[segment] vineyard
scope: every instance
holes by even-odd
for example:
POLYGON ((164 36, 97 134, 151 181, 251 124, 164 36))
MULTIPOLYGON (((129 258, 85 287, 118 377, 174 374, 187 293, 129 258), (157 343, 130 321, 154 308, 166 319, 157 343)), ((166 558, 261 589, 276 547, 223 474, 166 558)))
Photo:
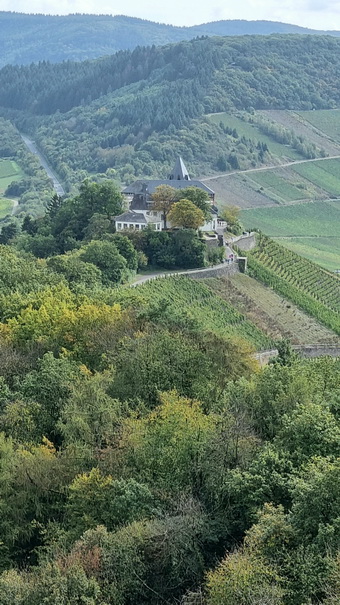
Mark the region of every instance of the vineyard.
POLYGON ((249 265, 249 274, 272 288, 295 303, 300 307, 340 335, 340 279, 336 276, 329 273, 306 259, 302 258, 290 250, 283 247, 266 236, 260 235, 258 239, 258 246, 252 251, 247 253, 249 265))
POLYGON ((305 111, 300 111, 296 112, 303 120, 308 122, 318 129, 321 132, 328 136, 332 140, 339 143, 340 141, 340 113, 339 109, 335 109, 331 110, 305 111))
POLYGON ((129 291, 126 296, 140 296, 155 306, 164 304, 162 311, 162 319, 175 319, 177 323, 192 323, 196 329, 213 332, 219 335, 243 339, 250 343, 259 350, 272 347, 272 342, 268 337, 242 314, 237 311, 233 306, 224 300, 203 283, 184 277, 179 276, 153 280, 139 287, 138 293, 129 291))

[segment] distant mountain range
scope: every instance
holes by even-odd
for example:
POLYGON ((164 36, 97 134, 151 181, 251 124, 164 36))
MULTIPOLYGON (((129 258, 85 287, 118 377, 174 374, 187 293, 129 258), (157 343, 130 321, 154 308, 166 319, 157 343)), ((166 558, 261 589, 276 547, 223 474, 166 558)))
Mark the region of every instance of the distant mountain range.
POLYGON ((8 12, 0 12, 0 67, 9 64, 28 64, 32 62, 47 61, 55 63, 66 60, 74 60, 78 61, 97 58, 121 50, 132 49, 138 46, 163 45, 202 36, 225 36, 287 34, 327 34, 339 37, 340 31, 318 31, 279 22, 267 21, 223 20, 189 27, 178 27, 125 16, 93 15, 79 14, 64 16, 57 16, 8 12))

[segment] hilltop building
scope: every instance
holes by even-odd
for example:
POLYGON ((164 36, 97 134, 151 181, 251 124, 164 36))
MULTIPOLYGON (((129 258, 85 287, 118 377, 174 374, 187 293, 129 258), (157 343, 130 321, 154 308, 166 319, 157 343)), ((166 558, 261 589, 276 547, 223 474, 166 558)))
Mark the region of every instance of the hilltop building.
POLYGON ((217 209, 214 205, 215 192, 199 180, 191 179, 182 158, 178 157, 174 167, 168 179, 138 180, 125 188, 123 192, 128 204, 128 211, 120 215, 115 217, 116 228, 118 231, 126 229, 144 230, 148 225, 152 225, 155 230, 162 230, 164 227, 164 220, 161 212, 152 209, 153 203, 152 196, 158 186, 163 185, 167 185, 179 189, 184 189, 190 187, 196 187, 205 191, 211 204, 211 219, 206 222, 201 229, 203 231, 214 231, 217 227, 217 209))

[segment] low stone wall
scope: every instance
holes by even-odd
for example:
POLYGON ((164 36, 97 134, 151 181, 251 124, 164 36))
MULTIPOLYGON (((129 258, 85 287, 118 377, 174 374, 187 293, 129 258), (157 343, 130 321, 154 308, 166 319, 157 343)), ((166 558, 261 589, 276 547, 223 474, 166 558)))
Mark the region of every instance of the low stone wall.
POLYGON ((340 345, 326 344, 312 344, 308 345, 295 345, 292 347, 295 351, 299 353, 304 357, 312 358, 316 357, 325 356, 340 357, 340 345))
POLYGON ((234 275, 240 272, 239 269, 238 260, 229 263, 225 262, 225 263, 201 269, 196 269, 163 273, 158 273, 142 276, 136 281, 129 286, 131 287, 135 287, 152 280, 182 275, 192 279, 200 279, 230 275, 234 275))
MULTIPOLYGON (((303 357, 312 358, 323 356, 340 357, 340 345, 326 344, 312 344, 308 345, 293 345, 292 349, 298 353, 303 357)), ((254 358, 258 361, 261 367, 268 364, 270 360, 278 355, 278 351, 279 350, 275 349, 270 350, 258 352, 254 354, 254 358)))
POLYGON ((235 245, 241 250, 247 251, 252 250, 255 246, 256 245, 255 234, 253 233, 248 234, 250 235, 243 235, 233 238, 231 242, 230 240, 230 246, 235 245))
POLYGON ((181 274, 193 279, 200 279, 212 277, 217 277, 229 275, 234 275, 239 272, 238 262, 235 261, 230 264, 226 263, 208 268, 177 273, 180 275, 181 274))

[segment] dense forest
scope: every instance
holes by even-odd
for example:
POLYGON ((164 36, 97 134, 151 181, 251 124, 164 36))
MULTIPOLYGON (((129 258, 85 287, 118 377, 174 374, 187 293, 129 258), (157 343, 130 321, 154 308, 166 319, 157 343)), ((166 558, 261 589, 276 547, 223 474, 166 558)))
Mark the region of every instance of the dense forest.
MULTIPOLYGON (((115 232, 112 217, 123 212, 123 198, 115 179, 128 181, 140 176, 164 176, 180 151, 194 171, 223 171, 264 163, 271 149, 205 117, 210 112, 246 110, 250 118, 254 108, 330 108, 339 106, 340 90, 337 78, 340 42, 336 37, 276 36, 202 39, 161 47, 136 48, 94 62, 6 66, 0 71, 1 155, 17 162, 28 176, 9 185, 8 194, 20 193, 18 216, 3 226, 0 236, 0 605, 338 605, 340 590, 340 359, 326 356, 314 359, 299 358, 286 340, 276 341, 217 292, 210 279, 196 281, 183 276, 164 277, 131 287, 139 271, 199 267, 218 262, 194 228, 169 231, 115 232), (48 195, 49 187, 35 157, 28 153, 16 128, 33 136, 69 189, 67 198, 48 195), (278 355, 266 367, 259 367, 255 353, 277 347, 278 355)), ((249 273, 328 327, 331 332, 339 334, 339 279, 259 234, 256 248, 248 253, 249 273)), ((187 188, 187 199, 204 218, 201 202, 187 188)), ((301 155, 309 153, 301 141, 283 132, 301 155)))
POLYGON ((42 61, 60 62, 66 60, 74 60, 79 61, 98 58, 122 50, 132 49, 138 46, 162 45, 191 39, 198 36, 225 36, 251 34, 294 33, 305 34, 328 33, 335 36, 340 36, 339 31, 325 32, 311 30, 294 25, 268 21, 252 21, 236 20, 220 21, 188 27, 178 27, 120 15, 116 16, 104 15, 73 14, 66 16, 56 16, 37 14, 28 14, 0 11, 0 45, 1 49, 0 66, 8 64, 26 64, 42 61))
POLYGON ((205 284, 182 277, 163 278, 131 289, 123 285, 135 272, 146 251, 157 254, 161 233, 133 234, 113 234, 105 214, 118 210, 121 196, 110 182, 99 184, 84 182, 77 198, 64 201, 54 196, 43 219, 25 218, 21 233, 3 233, 0 249, 0 605, 75 605, 137 605, 144 604, 227 605, 337 605, 339 592, 339 399, 340 361, 328 357, 312 360, 299 359, 285 340, 278 343, 279 357, 262 370, 258 367, 252 352, 274 346, 270 338, 210 288, 208 279, 205 284), (72 251, 61 250, 72 243, 72 251))
POLYGON ((208 113, 272 108, 313 109, 338 107, 340 99, 337 72, 340 42, 337 38, 312 36, 275 36, 270 37, 250 36, 234 38, 205 38, 163 47, 140 47, 132 51, 122 51, 108 58, 80 63, 67 62, 55 65, 46 62, 25 67, 6 66, 0 72, 0 105, 2 115, 14 121, 18 128, 34 137, 68 189, 83 178, 82 169, 91 173, 104 173, 128 182, 137 177, 165 176, 178 153, 184 156, 192 172, 197 174, 260 165, 271 151, 262 149, 258 141, 239 136, 237 131, 226 128, 223 124, 214 124, 205 117, 208 113))
MULTIPOLYGON (((108 216, 121 210, 121 194, 110 181, 95 183, 84 181, 77 197, 64 200, 54 195, 43 218, 33 219, 27 214, 20 232, 2 229, 0 251, 0 605, 142 605, 177 604, 192 605, 337 605, 339 596, 340 432, 339 404, 340 360, 327 357, 312 360, 300 359, 285 340, 278 342, 278 358, 261 370, 254 359, 254 350, 273 348, 273 341, 212 289, 207 278, 203 283, 183 277, 162 278, 134 288, 125 285, 149 255, 160 262, 170 255, 166 232, 114 233, 108 216)), ((184 230, 174 249, 181 250, 183 263, 193 260, 198 236, 190 230, 184 230)), ((263 237, 256 257, 273 256, 272 242, 263 237)))

